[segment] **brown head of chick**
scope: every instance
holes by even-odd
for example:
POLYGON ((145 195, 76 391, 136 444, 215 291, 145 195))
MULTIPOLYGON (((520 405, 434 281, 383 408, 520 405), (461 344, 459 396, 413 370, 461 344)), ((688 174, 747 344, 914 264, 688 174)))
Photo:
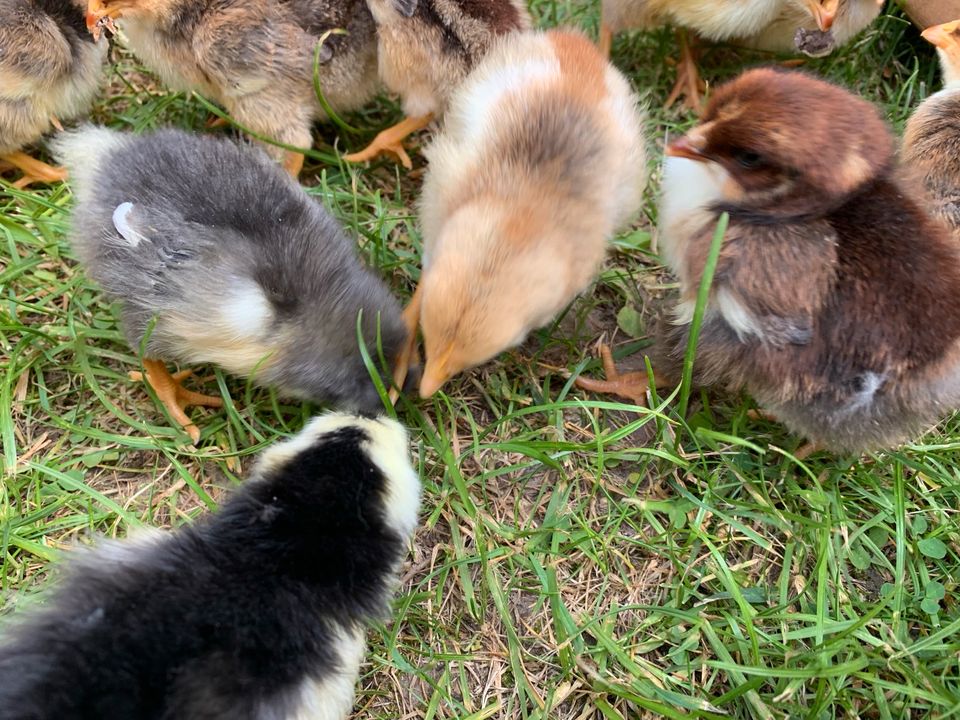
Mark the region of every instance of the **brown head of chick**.
MULTIPOLYGON (((222 104, 240 125, 265 138, 298 148, 308 148, 312 145, 311 128, 313 121, 327 117, 317 97, 313 82, 315 58, 319 59, 319 81, 324 99, 337 112, 359 107, 377 91, 375 25, 364 0, 283 0, 247 0, 243 2, 208 2, 204 0, 89 0, 87 26, 96 34, 103 23, 119 18, 131 50, 172 89, 196 91, 222 104), (346 33, 328 34, 341 29, 346 33)), ((268 144, 266 150, 296 176, 303 162, 303 155, 268 144)))
POLYGON ((577 33, 515 33, 500 40, 452 98, 442 133, 427 150, 429 168, 422 193, 421 216, 424 245, 424 269, 414 302, 420 310, 426 359, 419 393, 426 398, 452 376, 520 343, 530 331, 547 323, 589 285, 601 265, 610 236, 638 209, 646 176, 641 112, 625 78, 602 58, 594 46, 577 33))
POLYGON ((940 61, 943 84, 943 89, 928 98, 914 111, 906 127, 901 154, 904 164, 918 172, 926 185, 936 215, 951 228, 956 238, 960 238, 960 127, 957 122, 960 117, 960 20, 925 29, 922 36, 936 46, 940 61))
POLYGON ((655 365, 662 374, 679 378, 695 297, 718 216, 725 211, 731 215, 696 352, 695 383, 747 389, 764 408, 819 446, 846 452, 897 445, 960 404, 960 250, 941 225, 927 216, 922 191, 894 171, 892 135, 872 105, 842 89, 804 74, 762 69, 750 71, 715 92, 699 125, 668 147, 661 212, 661 249, 681 283, 674 323, 661 334, 655 365))

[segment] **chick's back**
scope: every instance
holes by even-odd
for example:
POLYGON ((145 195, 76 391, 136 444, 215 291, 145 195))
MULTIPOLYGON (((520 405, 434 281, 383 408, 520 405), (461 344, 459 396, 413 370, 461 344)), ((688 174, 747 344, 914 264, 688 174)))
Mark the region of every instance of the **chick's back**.
POLYGON ((360 264, 354 247, 334 219, 259 150, 239 147, 231 142, 168 129, 137 138, 100 128, 88 128, 58 137, 56 145, 71 174, 76 203, 71 242, 89 275, 122 303, 122 320, 130 344, 136 350, 149 329, 146 356, 192 363, 212 363, 299 397, 331 401, 356 409, 375 410, 380 404, 358 351, 356 335, 357 315, 363 311, 363 338, 374 354, 380 320, 384 356, 392 359, 405 336, 397 302, 380 280, 360 264))

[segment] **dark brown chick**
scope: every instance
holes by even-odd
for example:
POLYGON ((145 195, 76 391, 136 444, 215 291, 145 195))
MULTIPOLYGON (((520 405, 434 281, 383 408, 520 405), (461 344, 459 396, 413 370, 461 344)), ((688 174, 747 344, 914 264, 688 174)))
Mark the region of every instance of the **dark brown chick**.
MULTIPOLYGON (((312 145, 311 124, 327 116, 315 92, 313 81, 314 59, 319 45, 319 75, 323 97, 336 112, 362 106, 376 91, 376 43, 374 22, 363 0, 89 0, 87 23, 93 32, 117 17, 131 50, 168 85, 178 90, 194 90, 222 104, 239 124, 256 134, 297 148, 308 148, 312 145), (346 34, 327 34, 338 29, 346 30, 346 34)), ((296 176, 303 165, 303 154, 270 146, 266 149, 296 176)))
POLYGON ((758 68, 716 90, 699 125, 668 147, 660 219, 661 252, 681 283, 673 320, 660 331, 653 360, 660 375, 679 379, 697 290, 719 215, 728 211, 730 218, 697 347, 694 372, 695 384, 748 390, 765 409, 818 446, 837 451, 860 451, 900 444, 960 405, 960 248, 924 210, 922 190, 898 176, 893 166, 894 141, 873 105, 837 87, 801 73, 758 68))
POLYGON ((955 237, 960 238, 960 120, 960 20, 925 29, 923 36, 937 47, 942 71, 943 89, 925 100, 912 115, 906 127, 901 155, 903 162, 921 175, 932 200, 934 213, 953 230, 955 237))
POLYGON ((64 180, 64 169, 52 167, 21 152, 23 147, 35 142, 63 120, 71 119, 87 112, 94 101, 103 76, 102 68, 107 48, 106 42, 95 43, 84 28, 84 5, 81 0, 0 0, 0 162, 18 168, 23 174, 14 185, 21 187, 37 182, 48 182, 64 180))
POLYGON ((433 118, 442 114, 452 93, 484 55, 496 38, 510 32, 530 29, 531 21, 524 2, 520 0, 366 0, 377 24, 378 42, 378 59, 380 78, 390 91, 400 96, 405 117, 400 123, 383 131, 362 151, 345 156, 346 160, 356 162, 370 160, 385 152, 393 154, 408 168, 413 167, 401 142, 406 136, 428 125, 433 118))

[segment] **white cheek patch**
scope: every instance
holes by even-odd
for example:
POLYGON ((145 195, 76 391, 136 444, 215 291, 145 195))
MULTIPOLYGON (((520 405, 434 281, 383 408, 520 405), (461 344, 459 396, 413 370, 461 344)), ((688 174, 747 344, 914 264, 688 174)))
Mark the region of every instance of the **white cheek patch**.
POLYGON ((231 285, 233 289, 221 309, 221 318, 227 330, 236 339, 258 339, 264 336, 274 317, 273 308, 259 285, 249 281, 241 282, 235 280, 231 285))
POLYGON ((116 207, 112 215, 112 221, 116 230, 131 247, 137 247, 142 241, 149 241, 149 239, 136 230, 131 223, 129 215, 134 210, 134 205, 130 202, 124 202, 116 207))
POLYGON ((728 172, 718 164, 668 156, 664 160, 662 192, 659 211, 660 239, 660 251, 668 265, 678 274, 683 275, 683 256, 690 239, 712 221, 711 206, 725 198, 724 190, 731 180, 728 172))
POLYGON ((939 57, 944 90, 954 90, 960 87, 960 63, 955 62, 943 49, 938 48, 937 51, 939 57))

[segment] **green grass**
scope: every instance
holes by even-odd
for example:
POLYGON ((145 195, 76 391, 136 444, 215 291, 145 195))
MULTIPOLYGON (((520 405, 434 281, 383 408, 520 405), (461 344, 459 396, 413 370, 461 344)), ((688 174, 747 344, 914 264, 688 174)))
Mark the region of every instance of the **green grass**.
MULTIPOLYGON (((641 717, 946 717, 960 710, 960 604, 957 597, 960 418, 949 419, 907 448, 860 458, 815 456, 802 464, 790 454, 803 442, 772 423, 748 419, 748 398, 694 394, 684 419, 674 398, 643 411, 572 389, 570 373, 599 373, 594 341, 606 334, 627 367, 641 368, 647 321, 670 282, 652 247, 662 139, 692 125, 692 115, 659 107, 672 82, 673 34, 666 31, 618 37, 613 55, 650 107, 651 181, 637 226, 620 235, 597 284, 552 325, 535 333, 522 347, 454 381, 433 401, 402 400, 398 414, 413 430, 415 458, 425 485, 423 521, 404 574, 393 621, 374 631, 357 707, 362 718, 554 718, 562 720, 616 720, 641 717)), ((0 184, 0 438, 4 476, 0 500, 3 612, 32 603, 61 547, 102 535, 122 536, 137 525, 178 526, 215 506, 264 446, 297 430, 315 409, 287 403, 211 369, 205 382, 229 390, 233 402, 222 411, 194 410, 205 439, 196 450, 127 373, 139 362, 118 331, 115 312, 73 262, 65 238, 71 195, 63 185, 21 192, 0 184)), ((331 145, 354 150, 397 114, 396 103, 386 100, 344 120, 366 132, 355 136, 326 125, 317 129, 317 162, 309 160, 302 180, 357 238, 365 254, 404 298, 418 279, 420 240, 414 209, 420 181, 387 161, 370 168, 344 167, 331 145)), ((934 55, 897 11, 835 57, 807 65, 879 103, 898 130, 915 105, 938 86, 934 55)), ((202 129, 209 111, 198 98, 164 92, 126 56, 114 53, 118 66, 94 119, 133 132, 167 124, 202 129)), ((597 7, 572 0, 533 0, 542 25, 572 23, 596 31, 597 7)), ((720 47, 706 49, 701 65, 712 83, 769 58, 720 47)))

